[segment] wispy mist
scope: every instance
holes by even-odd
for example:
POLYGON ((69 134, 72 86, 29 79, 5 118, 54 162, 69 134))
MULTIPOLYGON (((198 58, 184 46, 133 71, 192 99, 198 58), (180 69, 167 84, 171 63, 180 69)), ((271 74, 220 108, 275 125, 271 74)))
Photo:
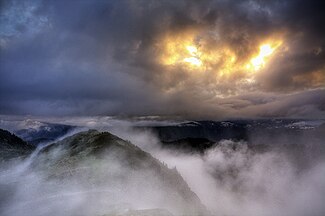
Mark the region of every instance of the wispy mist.
MULTIPOLYGON (((159 144, 158 138, 149 131, 141 132, 130 129, 123 131, 115 131, 118 135, 130 140, 150 152, 156 157, 165 162, 171 167, 175 166, 186 180, 191 188, 199 197, 206 206, 216 215, 272 216, 276 215, 291 216, 304 216, 309 215, 320 216, 325 214, 325 209, 322 203, 325 199, 325 160, 321 152, 313 152, 313 147, 320 145, 313 140, 308 141, 308 137, 301 136, 307 149, 295 151, 296 146, 291 146, 292 149, 278 149, 281 145, 286 146, 285 138, 277 140, 283 143, 272 143, 271 139, 267 144, 274 145, 269 150, 261 152, 250 149, 247 142, 237 142, 230 140, 226 140, 216 143, 215 147, 207 151, 202 155, 196 153, 188 154, 174 150, 170 150, 162 149, 159 144)), ((258 137, 265 140, 265 137, 258 137)))
MULTIPOLYGON (((133 127, 144 123, 133 121, 111 121, 106 124, 104 119, 97 122, 92 119, 80 119, 72 120, 83 129, 91 127, 103 131, 109 131, 126 140, 130 141, 151 154, 171 168, 175 167, 190 187, 198 196, 202 202, 213 215, 237 216, 241 215, 246 216, 321 216, 325 214, 323 203, 325 199, 325 160, 322 151, 316 150, 325 148, 319 139, 312 139, 301 132, 300 142, 295 146, 287 146, 286 137, 274 139, 256 133, 249 142, 241 141, 225 140, 215 143, 214 147, 202 153, 193 152, 191 153, 163 148, 158 137, 149 129, 133 127), (252 144, 258 143, 260 139, 270 146, 262 151, 252 148, 252 144)), ((2 215, 55 215, 59 214, 74 215, 100 215, 109 212, 119 212, 131 209, 164 208, 175 215, 181 215, 185 207, 175 199, 171 199, 170 195, 176 189, 167 185, 154 173, 150 171, 131 169, 123 162, 128 159, 122 157, 114 151, 106 155, 100 162, 94 162, 94 158, 85 158, 76 166, 76 170, 66 170, 72 174, 62 179, 52 176, 54 169, 45 169, 32 163, 27 166, 22 166, 29 160, 19 162, 15 161, 2 168, 0 179, 1 193, 6 195, 1 198, 2 215)), ((37 163, 44 164, 50 158, 54 159, 65 153, 64 149, 57 149, 43 161, 39 159, 37 163)), ((163 124, 174 124, 172 121, 163 124)))

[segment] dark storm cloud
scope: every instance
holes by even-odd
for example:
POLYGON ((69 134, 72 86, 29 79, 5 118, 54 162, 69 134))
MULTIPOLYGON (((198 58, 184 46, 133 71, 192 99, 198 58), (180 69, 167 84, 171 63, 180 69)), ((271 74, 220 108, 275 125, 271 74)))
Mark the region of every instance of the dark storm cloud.
MULTIPOLYGON (((268 108, 266 101, 281 101, 285 96, 276 94, 280 91, 286 93, 324 87, 325 18, 324 5, 321 1, 216 1, 209 0, 199 1, 152 1, 148 0, 138 1, 81 1, 5 1, 1 1, 0 60, 0 112, 6 114, 40 114, 49 115, 68 114, 151 115, 179 115, 199 117, 229 117, 244 114, 254 116, 253 110, 258 106, 251 101, 231 97, 227 99, 217 99, 216 92, 223 94, 233 87, 233 83, 214 83, 210 75, 199 81, 194 81, 181 69, 166 74, 164 67, 157 62, 157 57, 162 53, 158 47, 162 35, 194 30, 201 32, 201 37, 210 37, 211 31, 217 39, 208 40, 210 47, 225 44, 233 49, 241 60, 256 51, 256 42, 274 33, 283 32, 290 46, 290 50, 273 62, 271 66, 258 76, 258 88, 251 93, 252 98, 260 98, 264 105, 259 107, 256 116, 263 116, 268 108), (265 93, 255 93, 261 91, 265 93)), ((310 112, 323 116, 325 111, 318 106, 323 100, 306 95, 316 101, 311 106, 310 112)), ((285 113, 280 109, 272 109, 270 116, 282 116, 298 115, 298 113, 285 113)), ((324 98, 324 91, 319 89, 319 97, 324 98)), ((289 110, 293 104, 284 107, 289 110)), ((302 116, 308 116, 307 111, 302 116)))

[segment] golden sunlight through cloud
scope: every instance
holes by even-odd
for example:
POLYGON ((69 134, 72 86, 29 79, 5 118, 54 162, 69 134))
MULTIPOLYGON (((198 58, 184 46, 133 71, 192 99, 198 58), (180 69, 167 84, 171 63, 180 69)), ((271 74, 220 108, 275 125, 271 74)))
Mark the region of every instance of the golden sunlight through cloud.
POLYGON ((281 41, 279 41, 272 43, 262 44, 259 48, 259 54, 251 59, 249 63, 246 66, 247 69, 256 71, 259 70, 265 66, 267 61, 274 52, 282 43, 281 41))
POLYGON ((190 31, 176 34, 166 35, 162 38, 158 45, 161 50, 160 60, 159 60, 161 64, 168 66, 180 66, 189 71, 196 70, 200 70, 200 68, 203 64, 202 56, 203 54, 199 49, 197 41, 195 40, 196 36, 195 32, 190 31))
POLYGON ((200 56, 196 47, 191 45, 187 46, 186 48, 191 56, 192 57, 188 57, 184 58, 184 62, 190 63, 192 65, 196 66, 200 66, 202 65, 202 61, 201 61, 199 56, 200 56))
POLYGON ((214 77, 216 82, 227 82, 227 80, 232 80, 232 82, 241 82, 249 80, 250 85, 255 82, 255 73, 249 73, 259 71, 263 69, 275 54, 277 49, 282 45, 283 41, 279 37, 266 39, 263 43, 256 42, 256 53, 247 50, 247 57, 243 58, 237 53, 235 48, 226 44, 216 43, 211 43, 210 38, 199 37, 197 32, 190 31, 181 33, 164 35, 157 45, 161 49, 159 63, 166 66, 170 69, 184 69, 184 71, 188 71, 194 79, 198 79, 204 74, 192 72, 205 72, 206 76, 214 77))

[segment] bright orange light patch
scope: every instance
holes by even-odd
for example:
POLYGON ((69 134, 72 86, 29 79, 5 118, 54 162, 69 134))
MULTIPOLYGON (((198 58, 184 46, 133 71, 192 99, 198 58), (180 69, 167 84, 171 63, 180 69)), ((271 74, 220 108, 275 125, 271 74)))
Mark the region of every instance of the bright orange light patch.
POLYGON ((267 61, 274 52, 282 43, 283 42, 279 41, 274 43, 269 43, 261 45, 259 49, 259 54, 251 59, 249 63, 247 64, 246 68, 249 69, 256 71, 259 70, 265 66, 267 61))
POLYGON ((202 54, 199 50, 198 44, 196 40, 196 34, 192 31, 189 31, 181 33, 171 35, 171 34, 166 35, 162 38, 158 45, 161 50, 160 63, 167 66, 179 66, 183 67, 188 70, 199 70, 201 66, 203 66, 202 54))
POLYGON ((214 73, 217 79, 237 77, 241 79, 245 76, 246 78, 254 75, 246 73, 244 72, 247 71, 255 72, 260 70, 266 66, 268 62, 282 44, 282 40, 278 39, 270 39, 261 44, 258 48, 258 53, 252 55, 248 60, 244 58, 240 58, 236 52, 231 47, 226 44, 215 43, 212 48, 211 44, 208 39, 198 36, 197 32, 193 31, 184 32, 175 34, 169 34, 162 36, 157 45, 160 49, 159 63, 166 66, 177 66, 189 71, 202 72, 204 71, 210 74, 214 73))

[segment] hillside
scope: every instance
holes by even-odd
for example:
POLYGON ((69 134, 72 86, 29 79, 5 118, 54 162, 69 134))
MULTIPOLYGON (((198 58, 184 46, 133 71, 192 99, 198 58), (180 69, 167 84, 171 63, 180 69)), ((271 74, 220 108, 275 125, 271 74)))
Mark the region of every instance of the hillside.
MULTIPOLYGON (((33 160, 25 176, 21 176, 17 184, 24 182, 23 190, 28 187, 29 193, 19 197, 20 205, 27 202, 29 214, 34 215, 108 215, 129 215, 135 213, 139 215, 146 215, 150 212, 155 212, 159 215, 164 215, 168 212, 178 215, 207 215, 206 209, 175 168, 171 169, 138 147, 107 132, 102 133, 94 130, 79 133, 43 148, 33 160), (33 179, 37 175, 37 186, 32 182, 26 182, 32 174, 33 179), (42 206, 42 210, 37 206, 42 206)), ((10 214, 21 215, 25 214, 24 206, 20 209, 14 204, 10 209, 10 214)))
POLYGON ((6 161, 10 159, 22 157, 23 158, 25 157, 32 152, 35 148, 35 147, 27 143, 18 137, 5 130, 0 129, 0 161, 6 161))

